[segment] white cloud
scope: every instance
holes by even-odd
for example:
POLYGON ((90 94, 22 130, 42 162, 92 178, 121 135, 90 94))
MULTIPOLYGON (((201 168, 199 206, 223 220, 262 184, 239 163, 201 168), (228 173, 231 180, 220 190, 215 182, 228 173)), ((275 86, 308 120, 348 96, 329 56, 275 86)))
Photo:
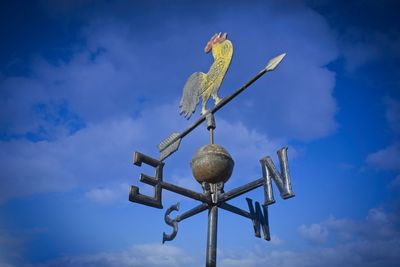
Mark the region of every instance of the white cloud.
POLYGON ((107 203, 112 202, 118 197, 117 193, 107 188, 95 188, 85 193, 85 196, 89 199, 95 202, 103 203, 107 203))
POLYGON ((389 125, 393 132, 398 133, 400 133, 400 101, 390 97, 386 97, 388 98, 385 98, 386 110, 386 119, 389 125))
MULTIPOLYGON (((174 33, 168 35, 155 33, 143 40, 143 29, 138 29, 134 23, 110 18, 92 19, 81 32, 82 42, 75 46, 70 59, 66 61, 61 60, 50 63, 38 57, 30 65, 31 76, 23 77, 5 77, 0 81, 1 93, 0 104, 0 127, 12 140, 0 142, 0 165, 2 172, 0 182, 0 202, 12 197, 36 193, 66 190, 82 186, 90 199, 113 199, 112 186, 131 180, 134 172, 130 161, 133 150, 138 150, 157 157, 154 146, 171 132, 183 129, 191 123, 179 117, 177 103, 185 80, 191 72, 210 67, 210 57, 202 53, 203 43, 208 40, 210 33, 199 22, 183 23, 171 17, 166 18, 174 33), (41 137, 42 141, 34 143, 20 138, 29 133, 41 137), (71 133, 72 123, 84 123, 77 132, 71 133), (195 57, 199 57, 199 64, 192 64, 195 57), (66 110, 59 110, 63 104, 66 110)), ((325 136, 333 132, 336 126, 335 120, 336 104, 332 94, 335 82, 334 73, 324 67, 337 57, 336 41, 333 34, 322 17, 300 4, 292 8, 299 8, 299 12, 284 14, 268 8, 253 8, 251 13, 236 12, 238 7, 231 6, 213 22, 231 33, 235 44, 236 58, 221 91, 221 96, 225 96, 265 65, 267 59, 283 51, 288 52, 288 56, 278 69, 249 90, 217 116, 216 140, 228 149, 234 158, 237 167, 252 177, 261 175, 257 161, 264 156, 273 154, 291 138, 309 140, 325 136), (264 22, 262 28, 253 27, 254 19, 264 22), (274 137, 282 134, 282 140, 274 137)), ((189 175, 190 171, 178 171, 177 162, 187 162, 195 149, 208 141, 207 135, 196 131, 183 141, 179 153, 175 154, 174 163, 168 159, 168 169, 175 177, 189 175)))
POLYGON ((393 187, 400 187, 400 174, 398 175, 394 178, 394 179, 391 184, 393 187))
POLYGON ((53 142, 43 141, 34 143, 23 140, 17 140, 0 143, 1 150, 0 152, 2 175, 0 190, 0 195, 2 200, 12 197, 41 192, 64 191, 77 186, 88 187, 114 178, 118 181, 128 180, 133 144, 138 144, 144 137, 141 123, 127 118, 122 119, 95 125, 91 125, 75 134, 53 142))
POLYGON ((23 242, 23 238, 14 236, 9 233, 8 233, 6 229, 0 228, 0 267, 12 267, 11 262, 22 259, 21 258, 21 246, 23 242))
POLYGON ((339 164, 338 167, 343 170, 346 171, 351 171, 355 169, 356 167, 355 165, 348 163, 343 162, 339 164))
MULTIPOLYGON (((7 97, 1 99, 1 121, 12 134, 23 134, 28 131, 34 131, 45 122, 32 111, 32 106, 39 103, 44 104, 67 102, 71 111, 88 123, 95 123, 113 117, 139 112, 144 105, 155 105, 179 97, 185 80, 191 72, 209 67, 210 56, 202 54, 201 48, 211 33, 206 34, 202 23, 185 23, 169 17, 165 20, 177 31, 167 35, 157 35, 158 29, 154 29, 154 40, 142 40, 142 29, 128 21, 119 21, 111 18, 93 19, 82 32, 81 37, 84 42, 76 47, 72 56, 67 62, 59 61, 55 64, 51 64, 40 58, 32 62, 30 68, 33 74, 28 77, 7 77, 1 83, 2 91, 7 97), (194 54, 199 58, 199 64, 191 64, 191 70, 186 66, 194 61, 194 54), (201 34, 193 34, 197 29, 201 34)), ((269 58, 285 50, 289 54, 278 70, 257 82, 253 89, 254 93, 248 93, 245 100, 235 102, 236 109, 240 110, 242 120, 260 123, 259 128, 270 132, 283 134, 290 137, 310 140, 330 134, 337 127, 334 118, 336 106, 332 93, 335 82, 334 74, 323 66, 336 59, 337 53, 335 37, 322 17, 301 5, 297 6, 300 12, 283 15, 268 8, 252 8, 247 12, 237 12, 238 6, 232 5, 213 22, 230 31, 238 53, 220 95, 225 95, 240 85, 263 66, 269 58), (262 28, 254 27, 254 20, 264 21, 262 28), (286 23, 280 23, 284 17, 286 23)))
POLYGON ((309 226, 303 225, 301 225, 298 229, 298 231, 300 235, 311 242, 316 243, 324 243, 327 239, 329 233, 326 227, 322 225, 318 224, 313 224, 309 226))
POLYGON ((278 250, 268 250, 252 252, 246 251, 242 251, 235 255, 221 259, 220 266, 225 267, 231 266, 252 267, 270 266, 271 267, 289 267, 293 266, 304 267, 317 267, 321 266, 332 267, 342 266, 363 267, 361 266, 376 267, 384 266, 387 267, 396 267, 400 258, 398 253, 400 252, 399 241, 390 240, 386 241, 371 242, 367 241, 363 242, 354 242, 349 244, 345 244, 332 248, 321 248, 308 251, 278 250))
POLYGON ((11 237, 4 229, 0 229, 0 246, 9 246, 17 244, 18 242, 15 238, 11 237))
POLYGON ((277 245, 282 245, 286 242, 284 240, 275 235, 272 235, 271 237, 270 244, 277 245))
POLYGON ((368 64, 382 60, 397 60, 400 56, 400 50, 398 49, 400 42, 400 38, 396 35, 393 34, 375 31, 366 31, 360 28, 354 27, 350 27, 340 39, 339 45, 340 44, 342 53, 345 58, 345 66, 348 71, 352 72, 368 64))
POLYGON ((193 261, 192 257, 188 256, 186 252, 180 248, 171 245, 151 244, 142 244, 138 245, 135 245, 125 250, 114 252, 108 252, 72 257, 65 257, 53 260, 44 264, 34 265, 40 267, 86 267, 90 266, 107 267, 140 267, 144 266, 149 267, 163 266, 167 267, 182 266, 189 266, 193 261))
POLYGON ((392 267, 397 266, 400 259, 400 229, 398 225, 399 216, 395 213, 388 213, 380 208, 375 208, 370 210, 365 220, 360 221, 356 221, 348 219, 338 219, 331 217, 320 223, 312 224, 309 226, 301 225, 298 232, 307 240, 311 240, 319 242, 326 241, 325 243, 318 246, 313 246, 299 250, 286 248, 278 249, 268 249, 264 247, 256 247, 251 250, 243 250, 224 254, 220 261, 220 266, 248 266, 256 267, 260 266, 282 267, 297 266, 304 267, 325 266, 329 267, 346 266, 360 267, 362 266, 375 267, 384 266, 392 267), (334 242, 328 242, 328 231, 330 238, 334 239, 334 242))
POLYGON ((395 142, 387 147, 378 151, 368 155, 367 160, 368 163, 377 168, 385 170, 399 170, 400 168, 400 144, 399 142, 395 142))
MULTIPOLYGON (((391 97, 385 97, 384 101, 386 108, 385 116, 389 127, 395 135, 395 140, 388 146, 375 152, 368 155, 367 158, 367 163, 381 170, 393 170, 397 171, 400 170, 400 142, 398 139, 398 135, 400 132, 400 101, 391 97)), ((399 179, 400 175, 397 175, 395 179, 391 183, 392 186, 397 187, 400 183, 399 179)))
MULTIPOLYGON (((386 110, 385 114, 388 125, 395 135, 395 140, 391 144, 384 148, 372 153, 367 156, 367 163, 373 166, 378 169, 383 170, 392 170, 396 171, 400 170, 400 142, 398 139, 398 135, 400 132, 400 101, 391 97, 387 97, 383 100, 386 106, 386 110)), ((391 183, 392 186, 396 187, 400 184, 399 179, 400 175, 397 175, 395 179, 391 183)))
MULTIPOLYGON (((236 77, 242 77, 242 83, 257 70, 256 66, 263 66, 269 57, 287 51, 287 55, 276 71, 267 75, 250 88, 246 94, 246 100, 234 102, 236 107, 229 110, 230 115, 238 116, 242 121, 249 121, 259 129, 265 129, 274 136, 283 136, 297 139, 310 140, 328 135, 335 131, 336 125, 334 118, 336 111, 336 103, 332 93, 335 83, 335 74, 323 66, 336 59, 337 55, 336 40, 323 18, 314 12, 301 7, 296 16, 289 16, 280 17, 280 10, 261 8, 253 11, 251 15, 238 13, 235 19, 241 25, 232 25, 226 22, 224 26, 231 28, 235 33, 242 32, 250 42, 246 43, 240 43, 236 54, 237 58, 230 73, 236 77), (250 22, 255 19, 268 22, 262 23, 263 29, 257 28, 250 22), (288 28, 280 23, 283 19, 288 28)), ((230 13, 224 13, 224 18, 229 17, 230 13)), ((231 79, 228 73, 227 82, 231 79)))
MULTIPOLYGON (((400 229, 398 223, 399 217, 398 213, 390 213, 381 208, 374 208, 369 210, 365 219, 356 221, 351 219, 331 217, 322 222, 300 227, 299 232, 303 231, 305 240, 321 240, 326 241, 316 246, 304 247, 297 249, 290 244, 282 246, 283 241, 279 238, 274 236, 272 241, 281 246, 256 245, 251 249, 236 249, 225 251, 222 247, 219 251, 217 260, 218 266, 226 266, 257 267, 265 266, 278 267, 289 267, 293 266, 308 267, 326 266, 328 267, 347 266, 362 267, 360 266, 375 267, 385 266, 392 267, 397 266, 400 259, 400 229)), ((151 267, 156 266, 200 266, 204 259, 196 259, 183 249, 172 245, 150 244, 139 244, 123 250, 103 252, 77 256, 67 256, 51 260, 45 263, 33 265, 39 267, 67 267, 71 266, 82 267, 96 266, 103 267, 147 266, 151 267)))
POLYGON ((381 56, 378 47, 372 44, 368 43, 358 42, 360 43, 348 43, 344 44, 343 51, 344 56, 346 59, 346 64, 345 66, 348 72, 353 72, 360 67, 377 59, 381 56))
POLYGON ((121 183, 123 184, 111 184, 107 187, 103 187, 93 188, 89 190, 84 194, 87 199, 96 203, 103 204, 109 204, 117 202, 115 201, 122 202, 126 202, 127 198, 127 192, 129 192, 129 185, 125 183, 121 183))
MULTIPOLYGON (((101 203, 111 203, 118 200, 125 200, 129 190, 128 183, 137 182, 139 172, 143 172, 144 165, 141 169, 132 165, 132 156, 134 151, 141 151, 157 158, 157 153, 154 147, 156 143, 164 138, 174 129, 182 129, 183 122, 177 117, 169 120, 163 119, 176 108, 172 105, 167 105, 144 111, 144 115, 135 119, 124 117, 95 124, 91 124, 72 135, 64 137, 54 141, 42 141, 34 143, 24 140, 15 140, 7 142, 0 142, 0 164, 3 179, 0 180, 0 201, 13 197, 44 192, 53 192, 69 190, 73 188, 80 187, 86 190, 85 196, 90 200, 101 203), (160 118, 160 123, 154 123, 153 116, 160 118)), ((230 151, 242 173, 249 174, 243 179, 251 179, 261 177, 261 172, 258 161, 261 157, 271 154, 280 147, 282 142, 272 140, 254 130, 247 129, 242 123, 231 124, 222 119, 218 122, 217 140, 230 151)), ((204 144, 202 140, 206 141, 208 133, 204 130, 194 132, 191 140, 183 140, 179 152, 174 154, 175 160, 169 161, 165 170, 167 179, 192 188, 200 188, 192 177, 189 165, 190 158, 196 149, 204 144), (181 162, 187 162, 186 168, 182 168, 181 162)), ((144 170, 150 174, 152 170, 144 170)), ((237 170, 235 175, 240 176, 237 170)))
POLYGON ((392 238, 400 238, 400 229, 396 224, 399 215, 395 213, 389 213, 381 208, 373 208, 369 210, 365 220, 359 221, 348 219, 338 219, 331 216, 331 217, 321 223, 313 224, 309 226, 302 225, 299 229, 299 234, 307 240, 312 240, 324 242, 329 240, 332 238, 339 238, 339 242, 347 243, 350 240, 357 241, 355 240, 362 241, 384 240, 392 238))

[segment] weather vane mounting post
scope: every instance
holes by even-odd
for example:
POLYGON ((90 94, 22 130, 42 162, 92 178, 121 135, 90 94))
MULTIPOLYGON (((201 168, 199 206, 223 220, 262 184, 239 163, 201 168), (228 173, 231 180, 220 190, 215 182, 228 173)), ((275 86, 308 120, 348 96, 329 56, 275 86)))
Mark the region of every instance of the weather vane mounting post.
POLYGON ((287 54, 282 54, 270 60, 265 68, 230 95, 222 99, 217 94, 223 79, 229 67, 233 53, 233 45, 227 38, 227 34, 217 33, 210 39, 205 48, 206 53, 212 52, 214 62, 207 73, 195 72, 189 77, 185 84, 180 105, 182 115, 190 119, 202 97, 201 116, 188 128, 180 133, 175 132, 162 141, 158 146, 160 154, 158 160, 138 152, 134 153, 134 164, 140 167, 143 163, 152 166, 155 170, 155 176, 150 176, 142 173, 139 180, 154 187, 154 196, 141 195, 137 186, 131 186, 129 197, 130 201, 156 208, 162 209, 162 190, 165 189, 201 202, 202 203, 172 219, 169 214, 174 211, 179 211, 179 203, 173 205, 166 210, 164 218, 166 223, 173 228, 170 234, 164 232, 162 242, 174 240, 178 231, 178 223, 208 209, 208 227, 206 257, 206 267, 216 267, 218 210, 220 208, 252 220, 256 238, 261 236, 261 228, 265 239, 270 241, 270 233, 268 219, 268 206, 275 203, 272 187, 273 181, 278 189, 282 198, 287 199, 294 196, 292 189, 288 165, 287 147, 283 147, 277 151, 280 164, 280 173, 276 168, 271 158, 267 156, 260 160, 262 172, 262 177, 224 193, 224 186, 231 176, 234 165, 234 161, 226 149, 214 143, 214 133, 216 126, 214 114, 266 73, 275 69, 287 54), (194 177, 202 186, 203 192, 199 193, 164 181, 163 176, 164 160, 178 150, 181 140, 205 120, 210 136, 210 142, 197 150, 190 162, 191 169, 194 177), (264 191, 264 204, 254 203, 251 199, 246 198, 249 211, 243 210, 226 202, 230 200, 257 188, 263 186, 264 191), (215 106, 211 109, 206 111, 206 104, 210 97, 214 98, 215 106))

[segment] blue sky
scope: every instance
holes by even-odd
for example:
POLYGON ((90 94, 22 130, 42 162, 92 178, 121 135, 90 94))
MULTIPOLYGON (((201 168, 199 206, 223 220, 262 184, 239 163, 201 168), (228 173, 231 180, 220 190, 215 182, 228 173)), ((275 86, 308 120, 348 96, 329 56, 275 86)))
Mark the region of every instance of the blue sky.
MULTIPOLYGON (((267 74, 217 114, 216 142, 228 150, 235 161, 235 168, 226 190, 261 177, 260 159, 269 154, 278 163, 274 152, 286 144, 289 148, 289 161, 295 198, 283 200, 275 193, 277 203, 269 207, 272 242, 255 238, 251 221, 223 211, 219 212, 218 245, 218 266, 396 266, 400 259, 400 67, 400 31, 396 1, 221 1, 217 3, 210 1, 42 1, 3 1, 0 5, 0 267, 29 266, 83 266, 204 266, 207 220, 206 212, 181 222, 176 240, 161 245, 162 233, 172 229, 164 223, 164 211, 128 202, 129 185, 138 185, 143 193, 151 194, 151 188, 138 182, 140 172, 151 173, 151 169, 132 165, 132 155, 136 150, 157 158, 156 145, 173 131, 182 131, 191 123, 179 115, 178 105, 185 80, 195 71, 207 71, 213 58, 202 50, 214 32, 226 32, 234 47, 232 64, 221 87, 220 96, 226 96, 263 68, 269 59, 283 52, 288 54, 276 71, 267 74)), ((164 179, 200 192, 200 187, 191 175, 189 161, 196 149, 208 142, 208 132, 200 127, 183 140, 179 151, 166 160, 164 179)), ((196 201, 164 191, 163 196, 164 209, 180 201, 182 212, 196 205, 196 201)), ((263 191, 259 189, 245 195, 257 201, 263 201, 263 191)), ((247 210, 243 195, 231 202, 247 210)))

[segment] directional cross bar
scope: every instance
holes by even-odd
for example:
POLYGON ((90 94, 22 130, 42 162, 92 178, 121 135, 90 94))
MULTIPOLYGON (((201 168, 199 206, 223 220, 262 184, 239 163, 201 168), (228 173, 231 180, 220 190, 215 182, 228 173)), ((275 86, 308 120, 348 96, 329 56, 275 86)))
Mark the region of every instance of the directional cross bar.
POLYGON ((158 182, 160 183, 161 188, 165 189, 184 196, 203 202, 207 203, 211 203, 211 199, 210 196, 200 193, 181 187, 167 182, 162 181, 158 182))
POLYGON ((208 209, 209 205, 210 204, 205 203, 203 203, 193 208, 186 212, 182 213, 182 214, 177 216, 176 219, 177 222, 180 222, 186 219, 202 212, 208 209))
POLYGON ((219 203, 222 203, 229 200, 239 196, 257 188, 265 184, 265 178, 260 178, 252 182, 250 182, 244 185, 231 190, 227 192, 222 194, 219 199, 219 203))
POLYGON ((253 219, 253 218, 250 213, 246 211, 234 206, 224 202, 219 207, 223 209, 236 214, 242 216, 246 218, 253 219))

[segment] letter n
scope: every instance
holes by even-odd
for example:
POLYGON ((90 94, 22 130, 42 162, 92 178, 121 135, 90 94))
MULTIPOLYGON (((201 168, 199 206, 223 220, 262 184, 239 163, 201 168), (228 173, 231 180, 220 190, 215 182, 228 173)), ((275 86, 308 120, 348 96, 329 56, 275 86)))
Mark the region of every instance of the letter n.
POLYGON ((261 223, 263 232, 264 236, 264 239, 270 241, 270 234, 268 216, 268 206, 266 205, 262 205, 263 209, 261 211, 261 205, 257 202, 255 202, 255 210, 252 203, 252 201, 250 198, 246 198, 248 205, 250 213, 251 218, 252 216, 253 225, 255 233, 255 236, 260 238, 261 236, 260 229, 260 225, 261 223))
POLYGON ((288 164, 287 152, 288 148, 284 147, 277 151, 280 164, 281 173, 278 172, 270 156, 268 156, 260 160, 262 168, 263 176, 265 179, 264 188, 265 200, 264 205, 269 205, 275 203, 272 187, 272 181, 274 181, 279 190, 280 194, 283 199, 287 199, 295 196, 291 186, 291 179, 289 171, 288 164))

